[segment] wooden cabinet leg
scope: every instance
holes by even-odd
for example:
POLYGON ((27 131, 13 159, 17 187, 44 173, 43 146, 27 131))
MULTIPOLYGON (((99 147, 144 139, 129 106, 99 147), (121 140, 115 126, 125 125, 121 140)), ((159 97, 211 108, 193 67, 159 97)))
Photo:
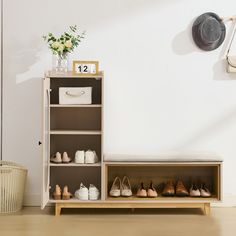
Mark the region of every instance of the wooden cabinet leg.
POLYGON ((56 203, 55 206, 55 216, 60 216, 61 210, 61 206, 60 205, 56 203))
POLYGON ((211 211, 210 207, 210 203, 205 203, 204 206, 204 214, 207 216, 209 216, 211 211))

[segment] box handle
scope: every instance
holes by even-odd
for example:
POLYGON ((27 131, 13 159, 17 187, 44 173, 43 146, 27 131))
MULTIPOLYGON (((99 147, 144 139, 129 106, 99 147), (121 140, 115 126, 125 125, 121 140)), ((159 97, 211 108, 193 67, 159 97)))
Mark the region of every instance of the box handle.
POLYGON ((66 91, 66 95, 73 97, 79 97, 85 94, 85 91, 81 91, 78 93, 71 93, 70 91, 66 91))

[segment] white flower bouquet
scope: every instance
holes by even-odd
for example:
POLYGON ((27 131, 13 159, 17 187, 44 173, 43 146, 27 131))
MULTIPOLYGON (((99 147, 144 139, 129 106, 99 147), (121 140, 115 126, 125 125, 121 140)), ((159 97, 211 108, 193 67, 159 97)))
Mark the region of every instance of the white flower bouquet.
POLYGON ((61 59, 64 59, 67 55, 69 53, 73 52, 73 51, 79 44, 84 37, 85 36, 85 32, 83 32, 80 34, 78 34, 77 26, 75 25, 76 26, 71 26, 69 27, 69 31, 65 32, 58 38, 53 34, 51 33, 46 34, 48 35, 43 36, 43 39, 47 42, 49 47, 54 55, 58 55, 61 59))

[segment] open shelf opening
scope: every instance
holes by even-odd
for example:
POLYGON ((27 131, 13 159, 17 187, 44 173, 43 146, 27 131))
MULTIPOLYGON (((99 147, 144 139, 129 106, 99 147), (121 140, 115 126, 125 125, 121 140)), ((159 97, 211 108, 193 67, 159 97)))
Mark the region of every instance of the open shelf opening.
POLYGON ((73 167, 69 168, 63 167, 58 168, 56 167, 51 167, 50 182, 51 189, 50 190, 50 195, 51 197, 55 189, 56 184, 58 184, 62 189, 63 191, 63 187, 67 185, 69 189, 70 192, 74 195, 75 191, 79 189, 81 181, 88 189, 90 184, 92 184, 96 186, 99 190, 101 193, 101 169, 99 168, 92 168, 88 167, 84 166, 86 167, 73 167))
POLYGON ((164 197, 161 195, 165 184, 168 180, 172 180, 175 184, 177 180, 182 180, 187 190, 189 190, 193 182, 197 183, 200 188, 201 183, 205 183, 208 188, 211 191, 212 195, 211 199, 219 200, 220 196, 219 181, 219 172, 218 166, 158 166, 124 166, 126 165, 118 166, 108 166, 107 173, 108 178, 107 183, 107 192, 106 198, 110 200, 151 200, 147 198, 137 198, 136 195, 138 189, 143 181, 145 189, 149 187, 151 180, 153 183, 155 188, 157 189, 159 197, 155 199, 162 200, 170 200, 183 199, 181 200, 198 199, 196 198, 186 197, 182 198, 178 197, 164 197), (131 198, 115 198, 109 197, 109 191, 116 176, 119 176, 122 181, 123 176, 128 176, 131 184, 133 195, 131 198))
POLYGON ((65 150, 72 159, 74 161, 75 154, 77 150, 82 150, 86 151, 89 150, 96 151, 97 157, 98 155, 99 162, 101 162, 101 135, 51 135, 50 150, 50 156, 51 156, 57 152, 63 153, 65 150))
POLYGON ((50 80, 51 95, 50 93, 51 100, 51 104, 59 104, 59 88, 62 87, 92 87, 92 104, 101 104, 102 98, 102 93, 101 95, 102 87, 102 80, 100 80, 93 78, 54 78, 50 80))
POLYGON ((51 107, 50 112, 50 124, 51 130, 101 130, 101 108, 99 107, 92 107, 94 108, 84 107, 75 108, 67 107, 51 107))

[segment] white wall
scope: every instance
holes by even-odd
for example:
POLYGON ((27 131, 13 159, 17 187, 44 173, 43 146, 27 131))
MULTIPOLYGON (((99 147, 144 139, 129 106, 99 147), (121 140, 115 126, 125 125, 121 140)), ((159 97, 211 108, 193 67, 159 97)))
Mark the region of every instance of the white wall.
MULTIPOLYGON (((1 40, 2 36, 2 9, 3 11, 2 6, 2 2, 1 0, 0 7, 0 32, 1 30, 0 43, 1 44, 0 47, 0 74, 1 74, 0 76, 1 80, 0 85, 0 103, 2 103, 2 88, 1 90, 2 86, 2 38, 1 40)), ((0 138, 0 159, 2 159, 2 131, 1 133, 2 129, 2 125, 0 125, 0 133, 1 131, 0 138)), ((0 105, 0 116, 2 120, 2 105, 0 105)))
MULTIPOLYGON (((49 31, 61 33, 67 26, 76 24, 87 31, 87 37, 73 56, 77 59, 100 60, 101 67, 105 72, 105 153, 122 153, 155 154, 161 151, 171 150, 186 151, 213 151, 221 155, 224 159, 224 195, 236 195, 235 171, 236 161, 236 94, 236 75, 230 76, 225 72, 223 61, 226 44, 212 52, 203 52, 197 49, 191 39, 191 25, 195 17, 207 11, 213 11, 222 16, 234 15, 235 0, 195 0, 106 0, 94 1, 70 0, 66 1, 50 0, 5 0, 4 70, 4 159, 16 161, 28 167, 29 173, 27 192, 31 201, 38 201, 40 190, 41 173, 40 166, 40 148, 37 143, 41 135, 41 79, 45 70, 50 68, 50 53, 42 40, 41 36, 49 31)), ((229 29, 231 23, 227 23, 229 29)))

